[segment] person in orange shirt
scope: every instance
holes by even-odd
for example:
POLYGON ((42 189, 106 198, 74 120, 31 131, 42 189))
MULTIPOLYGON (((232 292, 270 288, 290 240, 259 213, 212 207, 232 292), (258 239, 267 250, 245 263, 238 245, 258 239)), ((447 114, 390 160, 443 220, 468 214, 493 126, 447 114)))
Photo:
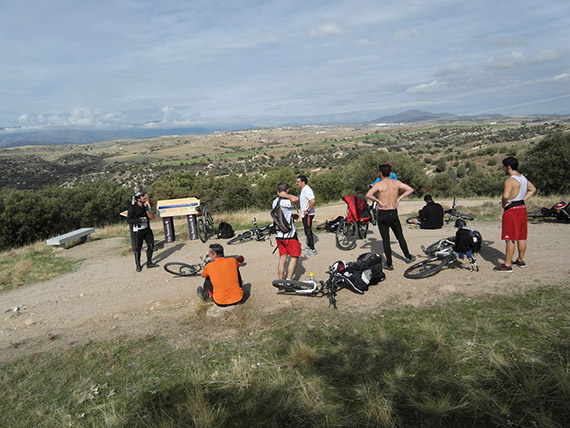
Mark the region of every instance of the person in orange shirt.
POLYGON ((197 295, 205 302, 211 302, 212 300, 219 306, 226 306, 241 303, 244 295, 241 276, 239 270, 239 264, 244 261, 241 256, 237 259, 232 257, 224 258, 224 250, 221 244, 211 244, 209 247, 209 255, 212 261, 207 264, 201 274, 205 278, 204 285, 197 288, 197 295))

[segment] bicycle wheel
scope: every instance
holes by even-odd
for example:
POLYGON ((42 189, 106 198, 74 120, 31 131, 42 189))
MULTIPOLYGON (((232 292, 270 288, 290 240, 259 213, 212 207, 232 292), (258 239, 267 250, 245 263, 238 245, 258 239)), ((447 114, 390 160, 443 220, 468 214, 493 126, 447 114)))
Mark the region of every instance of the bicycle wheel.
POLYGON ((316 226, 316 230, 326 230, 327 224, 327 222, 322 222, 324 223, 321 223, 316 226))
POLYGON ((335 239, 337 247, 342 250, 350 250, 356 247, 356 240, 358 236, 357 225, 355 221, 348 222, 344 218, 339 225, 335 235, 335 239))
POLYGON ((413 265, 404 271, 404 277, 411 279, 419 279, 429 277, 434 275, 438 273, 448 262, 446 258, 440 259, 434 257, 426 260, 421 261, 413 265))
POLYGON ((412 216, 414 217, 410 217, 406 219, 406 223, 409 224, 415 224, 413 220, 419 220, 419 216, 412 216))
POLYGON ((313 285, 309 283, 301 281, 290 279, 280 279, 272 281, 272 285, 280 290, 280 291, 287 292, 303 294, 316 293, 319 289, 314 289, 313 285))
POLYGON ((202 269, 202 265, 198 264, 194 264, 192 265, 184 263, 176 262, 169 262, 164 265, 164 269, 168 272, 174 275, 183 276, 187 277, 188 276, 194 276, 198 274, 202 269))
POLYGON ((359 223, 358 226, 358 233, 360 238, 362 239, 366 239, 367 234, 369 226, 369 222, 366 222, 365 226, 359 223))
POLYGON ((466 220, 474 220, 474 217, 468 214, 463 213, 458 211, 458 212, 455 213, 456 217, 466 220))
POLYGON ((206 243, 208 238, 207 230, 206 229, 206 225, 203 217, 199 217, 201 218, 198 218, 197 226, 199 239, 204 243, 206 243))
POLYGON ((248 241, 252 239, 252 231, 245 231, 240 234, 236 237, 227 241, 227 245, 232 245, 237 243, 244 242, 248 241))
MULTIPOLYGON (((442 240, 440 240, 433 243, 426 248, 425 248, 424 252, 428 254, 432 254, 439 250, 446 248, 446 246, 440 244, 442 240)), ((454 236, 452 237, 444 238, 452 242, 456 241, 454 236)))
POLYGON ((535 211, 531 211, 527 213, 527 217, 529 218, 536 219, 546 218, 547 217, 541 210, 537 210, 535 211))
POLYGON ((206 216, 206 223, 205 221, 206 227, 206 231, 208 236, 213 236, 218 233, 217 232, 216 228, 215 228, 213 219, 210 213, 208 212, 206 216))

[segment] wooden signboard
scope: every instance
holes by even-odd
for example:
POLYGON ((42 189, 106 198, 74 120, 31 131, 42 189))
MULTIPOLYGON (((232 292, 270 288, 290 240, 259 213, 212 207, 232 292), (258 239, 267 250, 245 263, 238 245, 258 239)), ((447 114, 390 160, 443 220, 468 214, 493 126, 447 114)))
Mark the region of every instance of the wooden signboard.
POLYGON ((162 200, 157 202, 157 210, 160 217, 168 217, 188 215, 195 215, 199 213, 195 210, 200 204, 200 200, 191 196, 190 198, 186 198, 166 200, 162 200))

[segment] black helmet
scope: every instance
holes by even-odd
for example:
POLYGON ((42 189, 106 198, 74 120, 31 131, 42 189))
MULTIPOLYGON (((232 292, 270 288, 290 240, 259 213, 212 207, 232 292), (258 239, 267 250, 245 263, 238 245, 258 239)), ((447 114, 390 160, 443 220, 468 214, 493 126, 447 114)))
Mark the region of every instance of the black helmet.
POLYGON ((455 222, 455 227, 458 228, 464 227, 466 226, 466 222, 462 219, 457 219, 455 222))

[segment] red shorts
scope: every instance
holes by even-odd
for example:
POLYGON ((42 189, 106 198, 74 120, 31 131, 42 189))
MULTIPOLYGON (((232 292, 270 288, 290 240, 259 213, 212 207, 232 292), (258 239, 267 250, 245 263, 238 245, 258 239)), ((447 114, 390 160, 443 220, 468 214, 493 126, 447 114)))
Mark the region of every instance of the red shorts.
POLYGON ((503 212, 502 221, 502 228, 501 239, 504 240, 514 241, 525 240, 527 239, 527 211, 525 205, 520 205, 511 208, 503 212))
POLYGON ((296 239, 276 239, 279 252, 280 256, 287 255, 287 254, 292 257, 299 257, 301 254, 301 246, 300 242, 296 239))

